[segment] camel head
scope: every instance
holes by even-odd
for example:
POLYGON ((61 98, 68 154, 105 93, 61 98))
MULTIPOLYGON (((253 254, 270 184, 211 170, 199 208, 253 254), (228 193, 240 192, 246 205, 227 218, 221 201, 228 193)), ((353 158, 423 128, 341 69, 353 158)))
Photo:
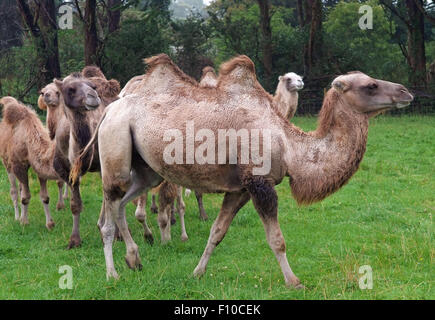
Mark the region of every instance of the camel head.
POLYGON ((395 108, 402 108, 408 106, 412 101, 414 97, 403 85, 395 83, 372 78, 361 72, 353 72, 337 77, 332 83, 332 88, 338 92, 341 98, 348 106, 352 106, 355 111, 366 114, 369 116, 373 116, 383 111, 395 108))
POLYGON ((64 99, 65 104, 68 108, 78 112, 94 110, 101 104, 101 100, 96 90, 97 88, 95 84, 88 79, 83 77, 80 73, 73 73, 67 77, 62 81, 55 79, 54 83, 62 94, 64 99))
POLYGON ((289 92, 302 90, 304 86, 304 83, 301 76, 300 76, 295 73, 291 72, 279 77, 279 82, 278 86, 281 86, 285 88, 289 92))
POLYGON ((43 110, 45 110, 48 108, 46 107, 55 108, 60 104, 60 92, 58 88, 54 83, 51 83, 46 86, 40 91, 40 96, 38 99, 38 107, 43 110))

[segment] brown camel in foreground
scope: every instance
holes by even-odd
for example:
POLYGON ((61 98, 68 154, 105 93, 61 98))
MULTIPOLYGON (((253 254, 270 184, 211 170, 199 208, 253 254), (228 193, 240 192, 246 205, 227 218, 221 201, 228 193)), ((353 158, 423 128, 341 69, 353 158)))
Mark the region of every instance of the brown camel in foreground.
POLYGON ((221 210, 211 229, 205 250, 194 272, 197 277, 203 274, 214 249, 223 239, 235 215, 251 199, 264 225, 267 240, 282 270, 286 285, 298 288, 303 287, 289 265, 286 255, 286 245, 278 221, 278 199, 274 186, 282 182, 284 176, 289 176, 292 194, 299 204, 309 204, 321 200, 340 189, 357 170, 365 152, 369 118, 385 110, 409 105, 414 98, 403 85, 375 79, 359 72, 343 75, 336 78, 326 95, 319 116, 318 128, 312 132, 303 132, 280 115, 271 98, 258 83, 253 62, 246 56, 237 57, 221 66, 217 88, 203 88, 184 73, 164 54, 146 60, 150 67, 141 85, 141 94, 128 96, 113 103, 102 120, 98 132, 98 143, 100 155, 105 205, 105 223, 102 230, 107 271, 107 277, 118 277, 113 261, 112 245, 116 223, 127 246, 126 261, 130 269, 141 267, 138 248, 128 231, 125 216, 125 205, 144 190, 160 183, 163 179, 202 192, 225 192, 221 210), (245 146, 237 139, 237 144, 227 149, 225 144, 219 152, 219 141, 213 141, 212 137, 219 137, 219 130, 230 131, 249 132, 252 148, 247 162, 242 150, 245 146), (191 145, 192 126, 197 135, 195 146, 191 145), (192 165, 192 149, 198 151, 192 165), (206 152, 205 162, 198 149, 206 152), (191 143, 183 146, 184 138, 191 143))
MULTIPOLYGON (((47 188, 47 180, 59 180, 59 177, 55 171, 52 164, 55 148, 55 143, 50 140, 49 134, 34 111, 22 104, 12 97, 3 97, 0 101, 3 106, 3 118, 0 124, 0 155, 6 168, 10 184, 10 193, 14 204, 15 216, 15 220, 19 219, 22 224, 28 224, 28 207, 31 196, 28 178, 28 171, 31 166, 38 176, 40 187, 40 198, 43 205, 46 218, 46 226, 48 230, 52 229, 55 225, 50 213, 49 204, 49 196, 47 188), (19 215, 18 202, 18 191, 16 185, 16 179, 18 179, 20 185, 21 207, 21 216, 19 215)), ((58 186, 60 200, 56 207, 63 207, 62 190, 63 182, 58 186)))

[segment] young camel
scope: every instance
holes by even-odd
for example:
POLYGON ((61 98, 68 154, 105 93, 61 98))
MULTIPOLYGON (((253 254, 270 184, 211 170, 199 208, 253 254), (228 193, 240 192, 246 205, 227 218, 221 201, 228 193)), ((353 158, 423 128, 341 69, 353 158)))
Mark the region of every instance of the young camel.
MULTIPOLYGON (((47 188, 47 180, 59 180, 59 177, 55 171, 52 164, 55 150, 55 143, 51 140, 47 131, 34 111, 20 103, 14 97, 5 97, 0 100, 0 104, 4 104, 3 113, 3 119, 0 125, 0 154, 7 172, 11 187, 10 192, 14 204, 15 218, 23 224, 28 224, 28 207, 31 196, 28 178, 28 171, 31 166, 36 173, 38 177, 40 185, 40 198, 43 205, 46 218, 46 226, 50 231, 55 225, 50 213, 49 204, 49 196, 47 188), (18 191, 16 185, 16 178, 19 181, 21 194, 21 216, 19 215, 18 202, 18 191)), ((59 187, 59 199, 58 208, 63 205, 62 192, 63 182, 59 187)))
POLYGON ((279 77, 279 82, 275 94, 273 98, 273 102, 281 115, 286 119, 290 121, 293 117, 296 111, 298 104, 298 91, 304 87, 304 84, 300 76, 292 72, 291 72, 279 77))
MULTIPOLYGON (((138 248, 128 231, 125 216, 125 205, 143 191, 160 183, 163 179, 202 192, 225 192, 222 208, 211 229, 206 248, 194 272, 197 277, 203 274, 213 250, 221 242, 237 212, 251 199, 264 225, 267 240, 281 267, 287 286, 303 287, 291 269, 286 256, 286 246, 278 221, 278 200, 274 186, 280 183, 285 176, 289 176, 292 193, 299 204, 309 204, 323 199, 341 188, 356 171, 365 152, 369 118, 385 110, 409 105, 414 98, 403 85, 375 79, 358 72, 337 77, 326 95, 319 116, 319 124, 316 131, 305 133, 280 115, 271 98, 257 82, 253 62, 246 56, 237 57, 221 66, 217 88, 201 88, 196 81, 187 76, 164 54, 147 59, 149 70, 141 84, 141 95, 128 96, 113 103, 102 120, 98 132, 98 145, 100 154, 105 205, 105 223, 102 230, 107 271, 107 277, 118 277, 113 263, 112 248, 115 224, 119 227, 127 248, 126 261, 130 268, 141 267, 138 248), (211 160, 203 164, 171 163, 166 151, 169 132, 184 141, 182 134, 191 135, 192 118, 195 131, 206 127, 218 137, 218 130, 248 130, 257 143, 247 164, 238 155, 236 164, 217 164, 211 160), (263 160, 259 155, 259 150, 263 150, 263 160), (115 148, 112 141, 118 142, 115 148)), ((208 144, 207 152, 216 159, 215 149, 208 144)), ((187 153, 182 144, 179 157, 184 160, 187 153)), ((239 142, 233 151, 243 146, 239 142)), ((178 148, 171 139, 171 147, 178 148)), ((200 145, 198 140, 195 147, 200 145)))
MULTIPOLYGON (((49 134, 51 140, 55 140, 57 135, 63 138, 58 139, 58 143, 66 144, 65 150, 68 148, 69 132, 69 124, 65 116, 62 105, 62 98, 59 91, 54 83, 50 83, 41 90, 38 100, 38 105, 39 109, 47 111, 46 124, 49 134)), ((65 207, 63 199, 68 197, 68 187, 62 180, 58 180, 58 187, 62 189, 65 184, 65 190, 63 195, 59 192, 59 200, 57 206, 57 210, 64 209, 65 207)))

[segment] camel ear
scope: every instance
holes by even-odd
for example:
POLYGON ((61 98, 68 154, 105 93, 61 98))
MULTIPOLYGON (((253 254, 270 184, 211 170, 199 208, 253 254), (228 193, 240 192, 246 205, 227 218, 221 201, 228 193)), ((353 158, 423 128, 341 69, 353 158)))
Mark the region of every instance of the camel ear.
POLYGON ((346 92, 350 87, 350 85, 346 82, 342 80, 335 80, 334 82, 333 80, 332 87, 335 88, 337 91, 342 92, 346 92))
POLYGON ((59 79, 54 79, 54 83, 60 92, 61 90, 62 92, 63 85, 63 81, 57 80, 59 79))

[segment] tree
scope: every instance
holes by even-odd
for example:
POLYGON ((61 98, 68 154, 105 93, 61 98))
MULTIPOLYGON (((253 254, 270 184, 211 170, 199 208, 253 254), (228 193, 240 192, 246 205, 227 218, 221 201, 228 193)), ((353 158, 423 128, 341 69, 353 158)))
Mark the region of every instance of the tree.
POLYGON ((262 58, 264 69, 264 80, 266 89, 271 90, 272 64, 272 33, 271 26, 270 5, 269 0, 257 0, 260 10, 260 23, 262 38, 261 36, 262 48, 262 58))
POLYGON ((19 46, 21 43, 21 34, 22 30, 21 21, 18 10, 17 5, 15 0, 5 0, 0 2, 0 51, 3 49, 9 48, 13 46, 19 46))
POLYGON ((402 48, 402 51, 407 60, 410 69, 409 78, 410 85, 415 88, 420 87, 426 88, 426 61, 424 35, 425 31, 424 22, 424 13, 418 8, 423 6, 423 0, 397 0, 399 1, 380 0, 381 3, 393 14, 399 18, 402 23, 406 26, 407 32, 407 49, 402 48))
POLYGON ((41 0, 37 1, 33 0, 17 0, 17 4, 23 20, 34 40, 35 47, 37 52, 37 57, 39 69, 39 74, 32 85, 36 84, 39 90, 41 88, 53 80, 53 78, 61 76, 59 60, 57 30, 56 13, 54 0, 41 0))
POLYGON ((315 75, 319 75, 322 71, 321 62, 323 54, 322 19, 322 15, 323 9, 321 0, 305 0, 307 1, 298 0, 297 5, 299 21, 301 28, 303 28, 308 35, 307 40, 304 46, 304 75, 309 78, 315 75))

